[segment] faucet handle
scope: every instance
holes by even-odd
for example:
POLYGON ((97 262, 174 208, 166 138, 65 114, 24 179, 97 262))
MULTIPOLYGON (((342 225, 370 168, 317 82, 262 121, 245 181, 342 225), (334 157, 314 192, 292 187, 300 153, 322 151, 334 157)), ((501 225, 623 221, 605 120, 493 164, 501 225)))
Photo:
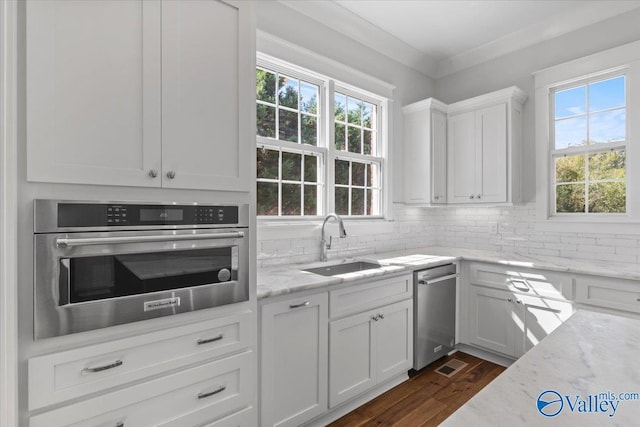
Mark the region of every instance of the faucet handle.
POLYGON ((332 243, 332 237, 330 234, 329 242, 326 246, 327 249, 331 249, 332 243))

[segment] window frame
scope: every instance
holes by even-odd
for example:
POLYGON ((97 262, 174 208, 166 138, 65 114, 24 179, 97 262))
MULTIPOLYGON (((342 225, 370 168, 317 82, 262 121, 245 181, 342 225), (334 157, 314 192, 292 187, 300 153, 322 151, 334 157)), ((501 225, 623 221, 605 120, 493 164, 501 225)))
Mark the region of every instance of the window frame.
MULTIPOLYGON (((626 199, 625 212, 619 213, 606 213, 588 212, 588 188, 590 180, 586 174, 584 183, 580 182, 585 185, 585 212, 557 212, 557 201, 556 192, 557 184, 556 179, 555 160, 563 155, 568 156, 584 155, 586 164, 588 164, 588 155, 611 151, 621 150, 628 153, 629 131, 629 116, 628 111, 629 97, 628 82, 629 84, 628 67, 623 69, 592 75, 586 78, 580 79, 550 87, 548 100, 549 106, 549 153, 548 157, 549 165, 549 186, 548 190, 549 216, 572 218, 579 221, 591 217, 596 217, 601 220, 618 221, 624 216, 629 217, 629 179, 628 175, 629 165, 628 158, 625 162, 625 185, 626 199), (588 106, 588 86, 593 83, 613 79, 618 77, 625 77, 625 102, 624 106, 625 114, 625 140, 565 148, 559 149, 555 148, 555 93, 583 86, 587 87, 587 108, 588 106)), ((584 114, 587 120, 587 137, 589 137, 589 119, 591 114, 605 112, 612 109, 603 110, 591 113, 588 108, 584 114)), ((565 120, 572 117, 564 117, 560 120, 565 120)), ((589 173, 585 169, 585 174, 589 173)))
POLYGON ((536 188, 535 198, 536 230, 544 232, 571 232, 592 234, 640 234, 640 195, 632 189, 640 184, 640 122, 630 119, 640 113, 640 42, 633 42, 541 70, 533 73, 535 88, 534 100, 535 138, 535 166, 536 188), (565 86, 593 79, 598 80, 606 76, 626 73, 626 171, 627 193, 627 212, 623 214, 601 214, 587 213, 552 215, 556 207, 552 205, 550 192, 552 183, 551 152, 553 142, 551 136, 551 90, 556 87, 565 86))
MULTIPOLYGON (((318 105, 318 142, 316 146, 270 138, 256 135, 256 148, 278 149, 290 152, 310 152, 319 156, 320 160, 318 171, 318 197, 319 215, 258 215, 259 222, 318 221, 327 214, 335 211, 335 159, 349 160, 367 164, 372 162, 378 164, 379 187, 375 187, 378 192, 379 213, 375 215, 340 215, 347 220, 385 220, 389 218, 391 211, 388 200, 389 177, 388 170, 390 161, 387 147, 388 99, 370 92, 264 54, 258 53, 255 67, 319 85, 318 105), (375 156, 338 150, 335 148, 334 109, 334 92, 339 92, 375 105, 377 109, 376 138, 377 152, 375 156)), ((278 206, 281 206, 281 194, 279 194, 278 206)), ((256 184, 262 179, 256 178, 256 184)), ((351 200, 351 191, 348 198, 351 200)), ((278 120, 276 108, 276 121, 278 120)))

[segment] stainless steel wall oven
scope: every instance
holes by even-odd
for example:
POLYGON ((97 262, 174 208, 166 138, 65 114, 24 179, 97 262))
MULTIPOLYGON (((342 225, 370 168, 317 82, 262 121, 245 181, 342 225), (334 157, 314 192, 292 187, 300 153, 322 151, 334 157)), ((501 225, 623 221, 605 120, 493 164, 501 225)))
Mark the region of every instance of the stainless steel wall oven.
POLYGON ((91 202, 36 200, 34 206, 34 338, 41 339, 245 301, 249 299, 249 222, 248 205, 224 205, 163 203, 91 202))

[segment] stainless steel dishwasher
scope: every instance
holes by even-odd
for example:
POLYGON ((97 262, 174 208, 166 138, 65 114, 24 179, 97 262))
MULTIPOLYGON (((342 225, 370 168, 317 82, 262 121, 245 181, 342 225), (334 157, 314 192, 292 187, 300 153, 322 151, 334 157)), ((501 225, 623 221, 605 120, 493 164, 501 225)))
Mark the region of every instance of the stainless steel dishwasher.
POLYGON ((447 264, 414 272, 414 369, 419 370, 453 350, 455 345, 456 288, 456 280, 458 276, 455 264, 447 264))

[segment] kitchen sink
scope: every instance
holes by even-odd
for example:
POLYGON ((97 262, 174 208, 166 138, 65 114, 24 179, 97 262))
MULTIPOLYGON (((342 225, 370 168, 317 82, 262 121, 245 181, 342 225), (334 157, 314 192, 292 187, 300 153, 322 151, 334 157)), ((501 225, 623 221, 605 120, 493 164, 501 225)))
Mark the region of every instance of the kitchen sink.
POLYGON ((352 262, 339 264, 307 269, 303 270, 304 271, 325 276, 333 276, 350 273, 380 268, 382 266, 375 262, 358 261, 352 262))

